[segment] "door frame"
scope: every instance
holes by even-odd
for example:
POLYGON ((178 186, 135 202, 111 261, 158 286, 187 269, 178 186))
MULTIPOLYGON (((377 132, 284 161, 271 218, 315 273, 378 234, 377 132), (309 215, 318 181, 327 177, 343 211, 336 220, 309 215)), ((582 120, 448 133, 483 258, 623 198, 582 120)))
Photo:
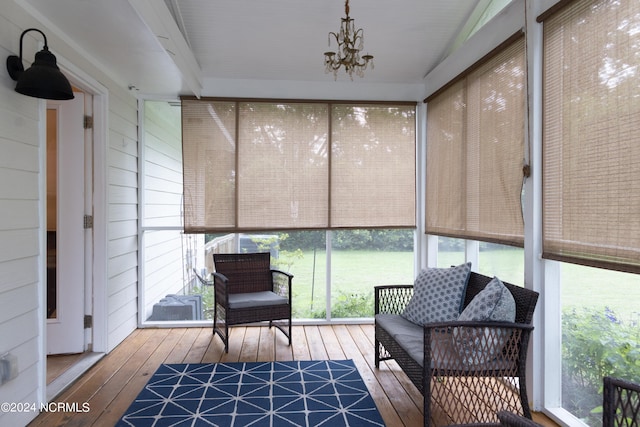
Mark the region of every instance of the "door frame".
MULTIPOLYGON (((95 353, 106 353, 110 350, 108 341, 107 274, 107 166, 109 90, 90 75, 58 54, 58 65, 73 85, 92 98, 93 128, 92 168, 93 178, 93 250, 92 271, 85 273, 91 275, 92 281, 87 285, 91 287, 93 325, 91 331, 91 351, 95 353)), ((40 337, 39 348, 40 357, 38 372, 40 383, 40 401, 48 403, 46 378, 47 336, 46 289, 45 279, 46 275, 46 175, 46 114, 47 104, 46 100, 39 100, 39 165, 40 169, 39 184, 41 197, 39 202, 40 218, 40 285, 38 289, 38 299, 40 304, 39 317, 39 333, 40 337)))

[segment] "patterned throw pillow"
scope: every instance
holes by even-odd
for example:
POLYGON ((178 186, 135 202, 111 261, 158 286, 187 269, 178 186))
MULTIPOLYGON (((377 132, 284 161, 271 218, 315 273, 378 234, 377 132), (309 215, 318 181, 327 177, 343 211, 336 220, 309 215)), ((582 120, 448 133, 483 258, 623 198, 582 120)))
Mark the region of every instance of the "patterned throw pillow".
POLYGON ((494 277, 485 287, 482 291, 477 294, 460 315, 458 320, 463 321, 502 321, 515 322, 515 301, 511 293, 497 277, 494 277))
POLYGON ((413 295, 402 314, 402 316, 411 322, 420 325, 428 323, 456 320, 459 316, 471 268, 471 262, 450 268, 430 268, 422 271, 416 279, 414 284, 413 295))
MULTIPOLYGON (((476 295, 459 316, 458 321, 481 321, 514 322, 516 311, 515 301, 511 293, 498 278, 494 277, 481 292, 476 295)), ((468 328, 460 327, 453 330, 454 344, 463 362, 467 365, 479 365, 495 358, 501 351, 509 337, 509 331, 505 329, 485 328, 468 328)))

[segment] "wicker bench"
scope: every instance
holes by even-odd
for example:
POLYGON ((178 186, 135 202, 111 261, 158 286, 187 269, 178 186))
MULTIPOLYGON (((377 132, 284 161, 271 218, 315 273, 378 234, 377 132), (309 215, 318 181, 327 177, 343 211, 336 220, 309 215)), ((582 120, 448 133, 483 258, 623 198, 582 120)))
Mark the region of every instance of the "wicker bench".
MULTIPOLYGON (((413 324, 400 316, 413 294, 413 285, 375 286, 375 364, 378 369, 381 361, 394 359, 424 397, 424 426, 437 426, 481 423, 498 424, 498 411, 509 411, 531 418, 526 389, 526 362, 529 337, 533 328, 532 319, 538 296, 536 292, 503 282, 514 297, 516 308, 515 322, 445 322, 421 326, 413 324), (455 339, 462 336, 481 337, 483 349, 492 355, 478 363, 469 361, 461 355, 455 339)), ((472 272, 469 278, 464 299, 464 308, 493 278, 472 272)))

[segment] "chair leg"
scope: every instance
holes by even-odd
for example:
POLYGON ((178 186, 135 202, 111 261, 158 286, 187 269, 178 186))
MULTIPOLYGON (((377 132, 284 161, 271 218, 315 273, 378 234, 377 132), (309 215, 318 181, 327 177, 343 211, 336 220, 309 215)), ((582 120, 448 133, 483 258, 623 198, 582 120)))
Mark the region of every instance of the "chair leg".
POLYGON ((224 341, 225 347, 225 352, 228 353, 229 351, 229 328, 225 318, 225 337, 224 341))
POLYGON ((218 312, 217 308, 217 304, 214 304, 213 324, 213 333, 215 337, 217 326, 217 316, 218 312))
POLYGON ((214 306, 213 336, 217 335, 215 334, 219 335, 225 346, 225 352, 228 353, 228 326, 225 318, 225 327, 224 335, 223 337, 222 331, 219 330, 217 322, 218 318, 218 307, 216 303, 214 306))
POLYGON ((275 323, 271 320, 269 322, 269 329, 273 326, 274 326, 278 329, 287 337, 289 342, 289 346, 291 346, 292 342, 292 322, 290 317, 288 320, 288 334, 287 332, 281 324, 275 323))

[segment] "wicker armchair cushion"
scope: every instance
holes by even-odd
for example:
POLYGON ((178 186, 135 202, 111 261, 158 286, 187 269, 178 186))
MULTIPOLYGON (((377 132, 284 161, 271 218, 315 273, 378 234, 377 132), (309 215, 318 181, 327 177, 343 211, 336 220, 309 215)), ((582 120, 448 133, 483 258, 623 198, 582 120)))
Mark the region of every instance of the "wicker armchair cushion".
POLYGON ((256 307, 260 307, 274 305, 285 304, 289 303, 287 299, 270 291, 260 291, 262 292, 257 292, 234 294, 229 294, 229 307, 234 309, 256 307))
MULTIPOLYGON (((512 294, 497 277, 494 277, 481 292, 476 295, 459 316, 459 321, 481 321, 514 322, 516 314, 516 304, 512 294)), ((502 329, 497 330, 488 328, 454 328, 453 333, 453 341, 461 358, 469 365, 475 365, 482 364, 498 356, 509 337, 509 331, 502 329)))
POLYGON ((463 300, 471 269, 471 262, 454 267, 448 268, 431 268, 423 270, 416 279, 414 285, 414 293, 401 315, 411 322, 420 325, 430 323, 457 320, 463 305, 463 300))
MULTIPOLYGON (((424 331, 422 326, 412 323, 398 315, 390 314, 379 314, 375 316, 376 325, 385 330, 406 353, 420 366, 424 366, 424 331)), ((431 368, 464 370, 470 368, 469 364, 461 356, 458 348, 455 342, 451 331, 444 330, 440 330, 432 334, 432 340, 437 342, 432 342, 432 347, 438 348, 438 355, 433 355, 431 368)), ((484 362, 491 362, 491 364, 485 366, 476 362, 472 365, 474 369, 481 369, 485 367, 489 369, 505 368, 509 363, 497 357, 494 359, 485 358, 484 362)))

